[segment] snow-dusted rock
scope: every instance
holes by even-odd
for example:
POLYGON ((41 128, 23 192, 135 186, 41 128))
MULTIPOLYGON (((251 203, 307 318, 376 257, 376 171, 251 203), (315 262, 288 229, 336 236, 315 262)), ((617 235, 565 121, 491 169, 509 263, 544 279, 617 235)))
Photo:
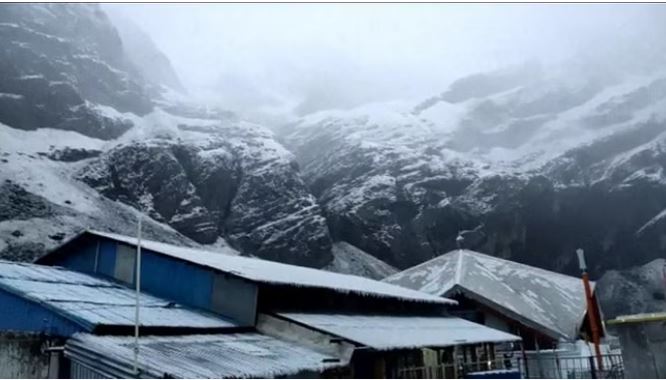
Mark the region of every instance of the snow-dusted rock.
POLYGON ((291 154, 275 141, 271 133, 261 126, 231 119, 220 120, 179 116, 163 113, 135 121, 136 127, 125 136, 123 142, 108 151, 78 172, 77 177, 110 199, 121 201, 145 212, 156 220, 167 224, 199 243, 210 244, 222 236, 244 253, 286 262, 320 266, 330 261, 330 240, 325 220, 317 203, 306 187, 291 154))
POLYGON ((166 57, 139 31, 126 29, 120 34, 99 5, 65 4, 8 4, 0 6, 0 179, 11 185, 0 205, 0 256, 31 258, 86 227, 129 233, 135 224, 137 209, 152 218, 145 225, 158 225, 155 239, 191 245, 223 245, 226 239, 245 254, 313 266, 323 266, 332 260, 328 227, 315 198, 310 194, 290 153, 277 143, 271 132, 261 126, 244 122, 229 112, 188 103, 186 95, 173 92, 182 89, 166 57), (20 224, 18 236, 13 235, 15 222, 20 224), (28 240, 26 230, 33 231, 28 240))
POLYGON ((666 75, 659 67, 634 72, 594 70, 582 61, 568 65, 549 67, 532 64, 461 79, 440 95, 414 105, 402 103, 377 104, 352 110, 319 112, 281 129, 286 146, 294 152, 313 191, 323 207, 334 238, 348 242, 398 268, 408 267, 453 249, 458 231, 483 226, 475 236, 467 236, 466 246, 544 268, 577 273, 573 251, 580 246, 586 249, 594 275, 600 276, 605 269, 630 267, 666 254, 659 215, 666 207, 664 132, 666 128, 666 75))
POLYGON ((371 255, 361 250, 346 242, 335 242, 332 247, 333 261, 323 269, 339 273, 361 276, 379 280, 389 276, 397 272, 397 269, 394 268, 371 255))
POLYGON ((666 260, 662 258, 652 261, 644 265, 622 270, 610 270, 598 281, 597 294, 606 318, 612 318, 621 315, 626 315, 649 312, 661 312, 666 310, 666 283, 664 279, 666 260))
POLYGON ((18 4, 3 4, 0 13, 0 91, 0 121, 13 127, 30 130, 43 127, 73 130, 88 135, 107 139, 117 137, 132 126, 127 121, 109 118, 98 111, 93 104, 101 104, 114 107, 121 111, 144 114, 152 110, 152 102, 144 90, 145 83, 124 55, 121 41, 115 29, 98 5, 18 4))

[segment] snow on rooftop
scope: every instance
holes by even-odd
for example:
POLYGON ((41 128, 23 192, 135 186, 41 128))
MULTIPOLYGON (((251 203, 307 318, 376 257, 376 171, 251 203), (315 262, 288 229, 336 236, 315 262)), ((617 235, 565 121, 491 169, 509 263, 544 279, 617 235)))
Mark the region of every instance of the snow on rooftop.
MULTIPOLYGON (((145 376, 156 378, 273 378, 279 376, 297 375, 305 370, 318 372, 344 365, 332 357, 296 344, 256 333, 240 333, 238 334, 171 336, 150 336, 140 338, 139 367, 145 376)), ((106 364, 109 359, 130 371, 133 360, 134 337, 95 336, 88 334, 76 334, 66 344, 65 355, 75 360, 95 355, 104 357, 106 364)), ((111 369, 99 361, 89 363, 102 370, 111 369)))
POLYGON ((576 339, 586 313, 586 304, 583 285, 580 279, 565 275, 467 250, 456 250, 386 278, 384 281, 422 291, 435 295, 450 296, 460 290, 464 293, 512 318, 521 318, 534 327, 555 338, 576 339))
MULTIPOLYGON (((100 325, 117 326, 133 326, 135 319, 135 294, 134 290, 116 283, 62 268, 32 264, 0 261, 0 290, 4 290, 42 305, 89 328, 100 325)), ((201 312, 196 312, 166 300, 142 293, 140 297, 141 313, 141 326, 150 327, 224 328, 234 328, 239 326, 233 322, 201 312)))
POLYGON ((488 342, 505 342, 520 341, 520 337, 465 320, 457 317, 431 316, 397 316, 375 315, 325 314, 299 313, 278 313, 280 317, 313 327, 317 329, 377 350, 404 349, 422 347, 441 347, 488 342))
MULTIPOLYGON (((255 282, 271 284, 328 289, 338 292, 358 294, 371 297, 390 298, 408 301, 445 304, 455 304, 455 301, 406 288, 357 276, 341 274, 310 268, 239 256, 236 251, 228 247, 222 251, 227 253, 218 253, 146 240, 142 240, 142 247, 151 251, 235 275, 255 282)), ((136 238, 117 234, 92 231, 87 231, 92 234, 133 245, 137 244, 136 238)))

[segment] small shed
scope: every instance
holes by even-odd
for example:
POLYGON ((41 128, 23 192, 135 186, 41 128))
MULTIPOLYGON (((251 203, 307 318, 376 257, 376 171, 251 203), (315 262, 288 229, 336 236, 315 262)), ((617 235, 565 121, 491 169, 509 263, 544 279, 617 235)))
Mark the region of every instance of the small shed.
POLYGON ((666 313, 650 313, 621 316, 607 322, 610 330, 619 336, 624 364, 625 373, 627 378, 666 378, 666 313))

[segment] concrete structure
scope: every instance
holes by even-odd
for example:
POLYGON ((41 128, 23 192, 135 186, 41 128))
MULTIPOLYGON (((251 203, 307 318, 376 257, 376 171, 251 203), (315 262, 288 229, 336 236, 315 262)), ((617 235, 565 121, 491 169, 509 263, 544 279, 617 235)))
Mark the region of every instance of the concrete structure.
POLYGON ((610 331, 619 336, 625 369, 626 378, 666 378, 666 313, 653 313, 651 314, 639 314, 619 317, 607 322, 610 331))
POLYGON ((55 376, 57 377, 58 373, 50 373, 50 360, 49 355, 43 353, 42 349, 45 343, 44 335, 21 332, 4 331, 0 333, 0 379, 17 378, 47 378, 55 376))

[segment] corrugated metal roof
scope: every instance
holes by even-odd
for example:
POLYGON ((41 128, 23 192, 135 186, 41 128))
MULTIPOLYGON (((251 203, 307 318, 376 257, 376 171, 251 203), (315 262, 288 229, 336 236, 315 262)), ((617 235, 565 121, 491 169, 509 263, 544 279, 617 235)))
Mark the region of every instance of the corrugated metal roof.
POLYGON ((438 257, 394 275, 388 277, 383 281, 440 296, 451 296, 460 291, 512 318, 519 318, 529 325, 554 338, 576 339, 586 313, 586 303, 584 289, 581 279, 467 250, 457 250, 438 257))
MULTIPOLYGON (((162 378, 166 377, 185 378, 268 378, 279 376, 296 375, 304 371, 313 371, 320 372, 326 369, 344 366, 336 358, 293 343, 257 333, 237 333, 231 334, 172 336, 149 336, 140 338, 139 365, 143 377, 162 378)), ((134 339, 130 337, 97 336, 79 333, 68 340, 65 349, 65 355, 75 360, 83 361, 99 372, 121 377, 135 377, 131 372, 133 360, 134 339)))
MULTIPOLYGON (((146 240, 142 240, 142 247, 155 252, 228 273, 256 282, 292 286, 321 288, 328 289, 343 293, 351 293, 374 297, 391 298, 411 301, 444 304, 456 304, 455 301, 435 296, 425 293, 357 276, 340 274, 316 269, 233 255, 206 251, 146 240)), ((87 233, 134 245, 138 244, 136 238, 116 234, 93 231, 87 233)))
POLYGON ((435 316, 401 316, 296 313, 277 313, 279 317, 302 324, 365 346, 380 350, 415 348, 422 347, 440 347, 487 342, 505 342, 520 341, 520 337, 455 317, 435 316))
MULTIPOLYGON (((0 288, 42 305, 90 329, 98 325, 115 326, 134 326, 135 292, 121 284, 58 267, 44 266, 33 264, 0 261, 0 288)), ((142 293, 140 297, 140 313, 141 327, 175 327, 216 329, 241 327, 234 322, 209 314, 192 310, 163 299, 142 293)))

